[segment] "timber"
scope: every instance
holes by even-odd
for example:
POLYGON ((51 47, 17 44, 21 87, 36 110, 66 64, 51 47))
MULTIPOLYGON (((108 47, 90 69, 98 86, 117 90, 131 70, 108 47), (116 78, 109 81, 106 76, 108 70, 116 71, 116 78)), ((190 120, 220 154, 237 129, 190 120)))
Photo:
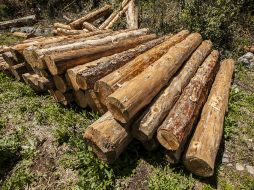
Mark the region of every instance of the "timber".
POLYGON ((100 58, 124 51, 127 49, 131 48, 148 41, 153 39, 156 38, 156 35, 152 34, 151 35, 147 35, 135 38, 132 38, 120 41, 112 44, 93 47, 85 48, 79 50, 69 51, 65 53, 52 55, 46 55, 45 54, 44 59, 48 68, 52 75, 63 74, 66 70, 75 66, 84 64, 95 60, 100 58))
POLYGON ((53 93, 55 94, 53 96, 57 102, 62 104, 63 105, 67 106, 69 104, 74 101, 74 99, 72 91, 69 91, 65 93, 60 92, 59 90, 55 90, 53 93))
POLYGON ((87 31, 81 30, 75 30, 71 29, 73 30, 61 28, 57 28, 55 31, 55 33, 59 36, 75 35, 86 33, 89 33, 87 31))
POLYGON ((138 27, 138 8, 136 4, 137 3, 136 0, 131 0, 129 3, 128 10, 126 12, 126 17, 128 28, 133 29, 137 29, 138 27))
POLYGON ((36 17, 35 15, 31 15, 29 16, 28 16, 16 19, 4 21, 0 22, 0 29, 5 29, 13 27, 18 27, 31 25, 37 22, 36 17))
POLYGON ((88 99, 87 95, 88 96, 86 92, 81 90, 77 90, 79 91, 74 91, 74 99, 78 106, 80 106, 82 108, 86 108, 88 104, 88 99))
POLYGON ((23 63, 18 64, 13 66, 10 66, 10 69, 12 73, 17 80, 21 80, 21 81, 23 80, 22 75, 23 74, 28 72, 26 65, 23 63))
POLYGON ((101 17, 105 16, 109 14, 112 8, 112 6, 110 5, 106 5, 102 7, 92 12, 91 12, 84 16, 76 20, 69 24, 70 25, 72 29, 82 29, 82 25, 85 21, 88 22, 92 22, 96 20, 101 17))
POLYGON ((71 30, 71 27, 68 25, 60 23, 54 23, 54 27, 55 29, 60 28, 64 29, 71 30))
POLYGON ((106 107, 102 105, 99 101, 95 92, 93 91, 95 90, 88 90, 87 93, 88 105, 92 110, 100 115, 102 115, 107 112, 107 111, 106 107))
POLYGON ((0 61, 0 72, 2 72, 6 75, 10 77, 12 77, 13 76, 11 70, 10 72, 9 66, 2 58, 0 61))
POLYGON ((149 104, 156 95, 168 82, 175 73, 181 66, 183 63, 192 53, 199 45, 202 41, 201 35, 197 33, 193 33, 184 40, 178 44, 170 48, 166 54, 147 68, 141 73, 134 78, 127 82, 120 88, 108 97, 108 110, 113 114, 114 118, 123 123, 127 123, 132 117, 144 107, 149 104))
POLYGON ((91 32, 93 31, 97 31, 99 29, 94 26, 94 25, 87 22, 84 22, 83 24, 83 28, 91 32))
POLYGON ((133 128, 132 133, 134 137, 143 142, 152 139, 158 128, 169 112, 181 94, 181 93, 195 74, 198 68, 203 62, 207 56, 211 51, 212 45, 211 41, 204 41, 197 49, 192 55, 181 70, 178 75, 175 76, 172 81, 153 101, 149 106, 141 117, 134 124, 133 128))
POLYGON ((161 145, 165 147, 167 150, 171 150, 175 151, 183 146, 185 140, 188 138, 192 131, 196 122, 200 112, 207 98, 212 83, 217 70, 217 61, 219 57, 219 51, 214 50, 206 59, 190 82, 186 87, 178 100, 174 106, 170 111, 166 118, 158 129, 157 132, 157 138, 161 145))
POLYGON ((86 129, 85 132, 84 137, 89 144, 92 148, 94 153, 101 159, 105 162, 111 164, 115 161, 124 150, 131 141, 132 137, 130 133, 130 129, 129 124, 122 124, 115 120, 111 114, 110 112, 107 112, 95 122, 86 129))
POLYGON ((150 41, 140 45, 136 47, 117 54, 115 54, 111 56, 102 58, 98 60, 95 60, 99 63, 95 67, 83 70, 84 71, 79 71, 76 80, 80 88, 84 90, 94 88, 94 86, 95 82, 105 76, 124 65, 126 63, 130 61, 140 54, 141 54, 155 46, 161 43, 165 40, 165 37, 161 37, 161 38, 150 41))
POLYGON ((201 117, 196 128, 186 153, 184 157, 184 163, 186 167, 192 172, 197 175, 204 177, 211 177, 214 173, 214 167, 217 153, 222 139, 223 131, 224 118, 227 108, 228 104, 229 94, 234 67, 234 60, 230 59, 225 59, 227 60, 222 61, 220 68, 211 89, 207 102, 206 102, 202 111, 201 117))
POLYGON ((6 52, 2 54, 2 56, 5 61, 9 66, 13 66, 19 64, 14 58, 13 56, 10 52, 6 52))
POLYGON ((65 77, 64 75, 57 75, 53 76, 54 83, 56 88, 57 89, 61 92, 64 93, 70 89, 70 87, 69 87, 65 77))
POLYGON ((95 90, 98 94, 99 99, 102 104, 107 105, 107 97, 115 91, 127 81, 128 81, 136 76, 146 69, 146 68, 157 60, 169 50, 169 48, 180 42, 188 36, 189 32, 190 31, 184 30, 177 34, 166 40, 166 41, 159 45, 149 50, 143 54, 140 55, 133 60, 123 66, 110 74, 104 77, 95 83, 95 90))

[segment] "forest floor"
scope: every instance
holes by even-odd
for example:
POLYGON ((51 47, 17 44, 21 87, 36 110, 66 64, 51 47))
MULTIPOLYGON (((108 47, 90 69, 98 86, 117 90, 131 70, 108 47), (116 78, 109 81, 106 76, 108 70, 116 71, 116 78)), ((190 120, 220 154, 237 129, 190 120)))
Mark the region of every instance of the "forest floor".
MULTIPOLYGON (((84 130, 99 117, 89 110, 79 108, 74 105, 64 107, 56 103, 48 93, 38 95, 28 86, 0 73, 0 189, 11 189, 131 189, 173 189, 227 189, 254 189, 254 172, 252 175, 254 163, 254 70, 249 69, 237 62, 233 84, 230 95, 229 105, 224 127, 224 136, 218 156, 215 175, 210 178, 200 178, 189 173, 181 164, 174 166, 169 166, 164 158, 162 149, 151 152, 145 151, 139 142, 133 141, 114 165, 106 165, 94 156, 82 137, 84 130)), ((0 37, 0 45, 14 43, 17 39, 3 33, 0 37)))

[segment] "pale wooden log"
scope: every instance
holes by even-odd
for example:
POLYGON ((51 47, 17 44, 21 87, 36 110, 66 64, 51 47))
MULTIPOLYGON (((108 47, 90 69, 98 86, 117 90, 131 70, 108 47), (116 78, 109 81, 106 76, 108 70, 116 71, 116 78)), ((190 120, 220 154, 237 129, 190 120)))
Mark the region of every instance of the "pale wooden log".
POLYGON ((98 28, 94 26, 94 25, 87 22, 84 22, 83 24, 83 28, 89 31, 97 31, 98 29, 98 28))
POLYGON ((55 75, 54 77, 53 75, 53 80, 56 87, 56 90, 57 88, 60 92, 64 93, 69 90, 71 89, 66 80, 65 76, 63 75, 55 75))
POLYGON ((66 70, 78 65, 80 65, 93 61, 102 57, 108 56, 117 53, 121 52, 134 47, 138 45, 153 39, 156 38, 156 35, 152 34, 151 35, 147 35, 135 38, 136 37, 133 38, 122 40, 118 42, 107 45, 102 45, 94 47, 88 48, 84 48, 79 50, 69 51, 65 53, 52 55, 46 55, 45 54, 44 59, 48 68, 52 75, 63 74, 66 70))
POLYGON ((55 31, 55 32, 58 36, 62 36, 75 35, 86 33, 88 33, 88 31, 82 30, 73 30, 72 28, 72 30, 60 28, 57 28, 55 31))
POLYGON ((29 16, 28 16, 16 19, 4 21, 2 22, 0 22, 0 29, 6 29, 12 27, 18 27, 31 25, 37 22, 36 20, 36 16, 35 15, 31 15, 29 16))
POLYGON ((23 63, 22 63, 12 66, 9 67, 12 73, 16 79, 21 81, 23 80, 22 75, 23 74, 28 72, 26 65, 23 63))
POLYGON ((55 29, 60 28, 64 29, 71 30, 71 27, 68 25, 61 23, 54 23, 54 27, 55 29))
POLYGON ((217 69, 216 66, 218 65, 217 62, 219 55, 219 51, 213 51, 206 59, 190 82, 186 87, 178 100, 174 106, 170 111, 166 118, 158 129, 157 132, 157 138, 161 145, 162 145, 168 150, 176 150, 180 148, 184 143, 184 142, 191 132, 202 108, 206 100, 217 69))
POLYGON ((79 91, 74 91, 74 99, 78 106, 80 106, 82 108, 86 108, 88 104, 88 96, 86 92, 81 90, 77 90, 79 91))
POLYGON ((87 93, 88 102, 87 100, 88 105, 92 110, 100 115, 102 115, 107 112, 107 108, 100 103, 95 92, 93 91, 95 90, 88 90, 87 93))
POLYGON ((12 52, 6 52, 2 54, 2 57, 9 66, 13 66, 19 64, 14 58, 12 54, 10 53, 12 52))
POLYGON ((136 4, 136 0, 131 0, 129 3, 128 10, 126 12, 126 17, 128 28, 133 29, 137 29, 138 27, 138 8, 136 4))
POLYGON ((230 59, 222 61, 220 68, 213 84, 207 101, 202 111, 201 117, 196 128, 186 153, 184 157, 184 163, 187 169, 188 169, 195 174, 204 177, 209 177, 213 175, 214 171, 214 167, 217 153, 220 145, 223 132, 224 117, 227 109, 229 94, 234 67, 234 60, 230 59))
POLYGON ((97 64, 95 67, 89 68, 86 67, 84 70, 78 72, 77 76, 76 77, 76 81, 78 84, 79 88, 83 89, 84 90, 89 89, 93 89, 94 87, 95 82, 105 76, 124 65, 126 63, 130 61, 140 54, 141 54, 155 46, 161 43, 165 40, 165 37, 161 37, 161 38, 150 41, 140 45, 136 47, 114 55, 107 57, 105 57, 95 61, 97 64))
POLYGON ((99 18, 109 14, 112 8, 112 6, 110 5, 106 5, 96 10, 91 12, 84 16, 76 20, 69 24, 70 25, 72 29, 82 29, 82 25, 85 21, 88 22, 92 22, 98 19, 99 18))
POLYGON ((192 55, 181 70, 173 79, 170 83, 153 101, 149 106, 144 113, 134 124, 132 129, 132 133, 134 137, 143 142, 152 139, 157 130, 159 126, 168 114, 170 110, 174 105, 183 90, 187 85, 207 56, 211 51, 212 45, 211 41, 204 41, 197 49, 192 55))
POLYGON ((106 98, 112 93, 120 87, 127 81, 128 81, 136 76, 146 69, 146 68, 157 60, 164 54, 169 50, 169 48, 176 44, 180 42, 187 37, 189 33, 187 30, 183 30, 169 39, 165 41, 165 42, 155 47, 143 54, 137 57, 136 58, 110 74, 104 77, 95 83, 95 91, 97 92, 98 96, 99 99, 102 104, 107 105, 107 101, 106 98))
POLYGON ((95 122, 86 129, 85 132, 84 137, 89 144, 92 148, 94 153, 102 160, 107 163, 111 164, 115 161, 116 161, 119 156, 124 150, 131 141, 132 137, 130 133, 130 129, 129 124, 122 124, 115 120, 111 114, 110 112, 107 112, 95 122))
POLYGON ((55 90, 54 93, 53 98, 57 101, 55 102, 61 103, 61 104, 66 106, 70 104, 70 103, 74 101, 73 92, 71 91, 69 91, 65 93, 60 92, 59 90, 55 90))
POLYGON ((144 107, 149 104, 158 92, 167 84, 170 79, 181 66, 183 63, 192 53, 199 45, 202 41, 201 34, 195 33, 190 35, 184 40, 178 44, 170 48, 168 52, 138 75, 134 78, 127 82, 120 88, 108 97, 108 103, 107 107, 114 117, 116 119, 123 123, 127 122, 138 112, 144 107))

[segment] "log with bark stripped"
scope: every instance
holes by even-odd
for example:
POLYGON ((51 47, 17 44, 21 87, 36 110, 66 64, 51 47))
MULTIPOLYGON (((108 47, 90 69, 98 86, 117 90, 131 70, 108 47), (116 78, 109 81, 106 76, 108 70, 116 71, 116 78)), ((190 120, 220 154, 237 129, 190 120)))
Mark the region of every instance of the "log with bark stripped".
POLYGON ((95 92, 93 91, 95 90, 88 90, 87 93, 87 99, 88 99, 87 101, 88 105, 92 110, 100 115, 102 115, 107 112, 107 108, 100 103, 95 92))
POLYGON ((133 78, 139 74, 143 71, 150 65, 157 60, 164 54, 169 50, 169 48, 186 38, 186 36, 190 33, 186 30, 184 30, 173 36, 169 39, 167 40, 163 43, 155 47, 143 54, 137 57, 136 58, 110 74, 104 77, 95 83, 95 91, 97 92, 98 96, 99 99, 102 104, 107 105, 107 103, 106 98, 126 82, 133 78))
POLYGON ((161 38, 150 41, 140 45, 136 47, 125 51, 108 57, 104 57, 100 59, 95 61, 97 64, 95 67, 89 68, 86 67, 84 70, 80 70, 77 75, 76 78, 79 88, 83 89, 84 90, 89 89, 93 89, 94 87, 95 82, 105 76, 124 65, 126 63, 130 61, 140 54, 141 54, 155 46, 163 42, 166 38, 167 37, 161 37, 161 38))
POLYGON ((199 45, 202 41, 201 35, 197 33, 191 34, 184 40, 178 44, 170 48, 166 54, 147 68, 141 73, 134 78, 127 82, 120 88, 108 97, 108 103, 107 107, 114 117, 114 118, 123 123, 127 122, 138 112, 144 107, 150 103, 151 101, 157 94, 168 82, 185 61, 199 45))
POLYGON ((182 91, 186 86, 195 74, 198 68, 203 62, 208 54, 211 52, 212 44, 210 41, 204 41, 197 49, 192 55, 181 70, 178 75, 176 75, 170 83, 153 101, 149 106, 144 113, 134 124, 132 131, 133 136, 139 140, 143 142, 152 139, 157 130, 159 126, 168 114, 170 110, 173 106, 179 97, 182 91))
POLYGON ((63 75, 56 75, 52 77, 54 78, 53 79, 56 89, 57 89, 61 92, 64 93, 69 90, 71 89, 66 80, 65 76, 63 75))
POLYGON ((94 26, 94 25, 87 22, 84 22, 83 24, 83 28, 91 32, 93 31, 97 31, 98 29, 98 28, 94 26))
POLYGON ((55 29, 60 28, 64 29, 71 30, 71 27, 68 25, 61 23, 54 23, 54 27, 55 29))
POLYGON ((82 29, 82 25, 85 21, 88 22, 92 22, 96 20, 101 17, 106 16, 111 12, 112 6, 110 5, 106 5, 96 10, 91 12, 84 16, 76 20, 69 24, 70 25, 72 29, 82 29))
POLYGON ((216 156, 220 145, 223 132, 224 117, 227 109, 229 94, 234 67, 234 60, 230 59, 222 61, 220 68, 213 84, 207 101, 203 108, 200 120, 197 126, 188 148, 184 158, 184 164, 189 170, 197 175, 204 177, 209 177, 213 175, 216 156))
POLYGON ((16 19, 4 21, 0 22, 0 29, 6 29, 12 27, 18 27, 31 25, 37 22, 36 17, 35 15, 31 15, 29 16, 28 16, 16 19))
POLYGON ((219 51, 213 51, 206 59, 190 82, 186 87, 178 100, 174 106, 170 111, 166 118, 158 129, 157 134, 157 138, 162 146, 164 146, 168 150, 177 150, 182 147, 194 127, 194 125, 205 102, 212 83, 217 70, 217 62, 219 55, 219 51))
POLYGON ((137 29, 138 27, 138 6, 135 4, 137 3, 136 0, 131 0, 129 3, 128 10, 126 12, 126 17, 128 28, 133 29, 137 29))

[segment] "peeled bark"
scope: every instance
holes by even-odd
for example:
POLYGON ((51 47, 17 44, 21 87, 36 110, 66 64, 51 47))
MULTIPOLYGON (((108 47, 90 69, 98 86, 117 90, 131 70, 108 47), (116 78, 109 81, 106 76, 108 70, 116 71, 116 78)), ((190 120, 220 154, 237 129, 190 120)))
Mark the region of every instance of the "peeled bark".
POLYGON ((108 56, 117 53, 121 52, 134 47, 138 45, 153 39, 157 36, 152 34, 151 35, 147 35, 135 38, 131 38, 107 45, 100 45, 100 46, 84 48, 79 50, 69 51, 65 53, 58 54, 52 55, 45 55, 44 59, 48 68, 52 75, 63 74, 66 70, 78 65, 82 65, 89 62, 93 61, 102 57, 108 56))
POLYGON ((101 17, 105 16, 109 14, 112 8, 112 6, 110 5, 106 5, 102 7, 92 12, 91 12, 84 16, 76 20, 69 24, 70 25, 72 29, 82 29, 82 25, 85 21, 88 22, 92 22, 96 20, 101 17))
POLYGON ((124 84, 125 82, 130 80, 139 74, 143 71, 149 66, 157 60, 169 50, 169 48, 180 42, 187 37, 189 33, 187 30, 184 30, 168 39, 163 43, 149 50, 123 66, 115 71, 104 77, 95 83, 95 90, 98 94, 99 99, 102 104, 107 105, 107 101, 106 98, 124 84))
POLYGON ((89 31, 97 31, 98 29, 98 28, 94 26, 94 25, 87 22, 84 22, 83 24, 83 28, 89 31))
POLYGON ((0 22, 0 29, 5 29, 13 27, 18 27, 31 25, 37 22, 36 20, 36 16, 35 15, 32 15, 28 16, 16 19, 4 21, 0 22))
POLYGON ((178 44, 170 48, 166 54, 147 68, 141 73, 134 78, 127 82, 120 88, 108 97, 108 103, 107 107, 114 117, 114 118, 123 123, 127 122, 138 112, 144 107, 150 103, 151 101, 158 93, 168 82, 185 61, 199 45, 202 41, 201 34, 195 33, 190 35, 184 40, 178 44))
POLYGON ((5 61, 9 66, 13 66, 19 64, 14 58, 10 52, 6 52, 2 54, 2 56, 5 61))
POLYGON ((128 10, 126 12, 126 17, 128 28, 133 29, 137 29, 138 27, 138 8, 136 4, 136 0, 131 0, 129 3, 128 10))
POLYGON ((82 108, 86 108, 88 104, 88 96, 86 92, 81 90, 77 90, 79 91, 74 91, 74 99, 78 106, 80 106, 82 108))
POLYGON ((54 76, 53 77, 54 82, 56 89, 57 89, 61 92, 64 93, 70 89, 70 87, 69 87, 64 75, 56 75, 54 76))
POLYGON ((97 96, 93 90, 89 90, 87 91, 88 105, 92 110, 100 115, 102 115, 107 112, 107 110, 99 101, 97 97, 97 96))
POLYGON ((189 170, 197 175, 204 177, 209 177, 213 175, 216 156, 219 148, 223 132, 224 117, 227 109, 229 94, 234 67, 234 60, 230 59, 222 61, 220 68, 213 84, 207 101, 202 111, 201 117, 195 131, 185 155, 184 162, 185 165, 189 170))
POLYGON ((122 124, 116 121, 113 117, 110 112, 108 112, 105 114, 95 122, 86 129, 85 132, 84 137, 89 144, 92 148, 94 153, 102 160, 107 163, 111 164, 115 161, 116 161, 119 156, 131 141, 132 137, 130 133, 130 129, 129 124, 122 124))
POLYGON ((219 55, 219 51, 213 51, 206 59, 190 82, 186 87, 178 100, 174 106, 170 111, 168 115, 161 125, 158 129, 157 134, 157 138, 161 145, 165 147, 168 150, 176 150, 180 148, 185 140, 190 134, 192 130, 202 108, 206 100, 217 69, 217 62, 219 55))
POLYGON ((54 27, 55 29, 60 28, 64 29, 71 30, 71 27, 68 25, 60 23, 54 23, 54 27))
POLYGON ((132 129, 132 133, 134 137, 141 141, 147 141, 152 139, 157 130, 159 126, 168 114, 171 108, 172 108, 184 89, 195 74, 198 68, 203 62, 207 56, 211 52, 212 44, 210 41, 204 41, 197 49, 192 55, 181 70, 173 79, 170 83, 153 101, 141 117, 135 122, 132 129))
POLYGON ((79 72, 76 77, 76 81, 81 89, 85 90, 94 88, 94 86, 95 82, 105 76, 124 65, 126 63, 130 61, 140 54, 141 54, 155 46, 161 43, 165 40, 165 37, 161 37, 161 38, 150 41, 140 45, 136 47, 114 55, 108 57, 104 57, 100 59, 95 61, 95 62, 99 63, 94 67, 90 68, 86 68, 85 70, 79 72))

